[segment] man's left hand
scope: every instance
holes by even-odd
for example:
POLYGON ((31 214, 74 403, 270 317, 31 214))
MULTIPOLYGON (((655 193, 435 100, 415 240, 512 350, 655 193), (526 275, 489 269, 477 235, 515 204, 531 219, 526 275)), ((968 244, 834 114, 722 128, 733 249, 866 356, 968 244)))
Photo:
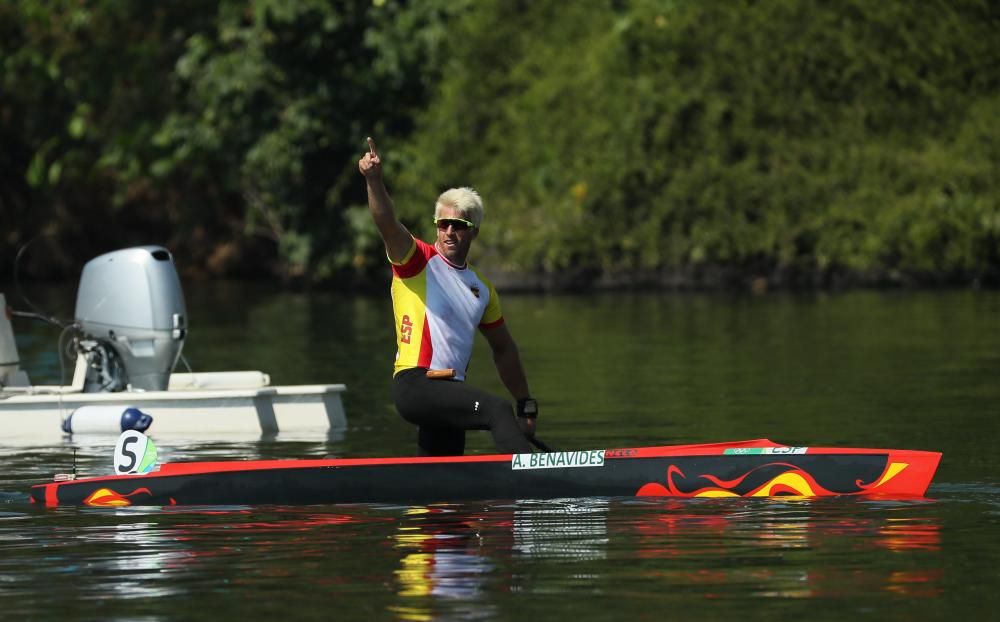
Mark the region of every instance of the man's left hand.
POLYGON ((535 435, 536 425, 536 419, 527 419, 519 417, 517 419, 518 424, 526 438, 532 439, 535 435))

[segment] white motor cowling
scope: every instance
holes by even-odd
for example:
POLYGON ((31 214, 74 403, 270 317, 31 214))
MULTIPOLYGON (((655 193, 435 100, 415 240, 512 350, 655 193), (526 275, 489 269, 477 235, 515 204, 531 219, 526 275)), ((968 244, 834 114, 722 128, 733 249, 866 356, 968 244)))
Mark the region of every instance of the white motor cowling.
POLYGON ((84 391, 120 390, 126 387, 145 390, 167 390, 170 375, 181 353, 187 329, 185 303, 179 278, 171 254, 165 248, 157 246, 142 246, 107 253, 91 260, 83 268, 76 301, 75 319, 84 335, 80 342, 80 350, 88 359, 88 372, 84 391))

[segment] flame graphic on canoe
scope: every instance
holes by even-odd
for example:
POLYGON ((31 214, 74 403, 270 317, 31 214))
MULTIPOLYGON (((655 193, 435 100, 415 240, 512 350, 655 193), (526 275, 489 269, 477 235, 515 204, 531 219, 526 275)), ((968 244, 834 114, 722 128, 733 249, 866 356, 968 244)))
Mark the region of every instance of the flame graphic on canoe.
POLYGON ((101 488, 95 491, 85 499, 83 503, 88 506, 107 507, 125 507, 133 505, 129 498, 139 494, 153 495, 148 488, 143 487, 137 489, 130 493, 123 495, 107 488, 101 488))
POLYGON ((847 494, 871 494, 894 478, 910 465, 900 462, 888 463, 880 476, 870 483, 855 479, 856 490, 847 492, 830 490, 819 483, 815 477, 799 467, 788 463, 776 462, 758 466, 733 479, 724 479, 705 473, 689 478, 675 465, 668 466, 665 485, 655 482, 645 484, 636 492, 636 496, 699 497, 703 498, 722 497, 757 497, 790 496, 813 497, 847 494), (692 481, 707 480, 708 484, 692 487, 692 481), (762 482, 760 475, 765 476, 762 482))

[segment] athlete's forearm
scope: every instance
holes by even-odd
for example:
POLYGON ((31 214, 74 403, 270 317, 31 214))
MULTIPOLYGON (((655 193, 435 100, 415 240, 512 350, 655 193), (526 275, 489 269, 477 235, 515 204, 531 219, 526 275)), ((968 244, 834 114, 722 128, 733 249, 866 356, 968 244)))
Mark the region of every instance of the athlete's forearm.
POLYGON ((395 214, 393 202, 380 175, 366 178, 366 182, 369 210, 380 233, 384 238, 386 233, 398 225, 398 220, 395 214))
POLYGON ((513 397, 518 400, 530 397, 530 392, 526 375, 516 344, 511 341, 502 348, 494 349, 493 354, 494 362, 502 382, 513 397))
POLYGON ((395 262, 402 261, 410 250, 413 240, 409 232, 400 222, 396 216, 392 200, 385 186, 382 173, 382 163, 373 139, 369 137, 367 141, 369 146, 369 152, 365 153, 359 161, 359 170, 365 178, 368 198, 368 205, 377 229, 384 242, 389 259, 395 262))
POLYGON ((366 177, 369 210, 372 216, 377 229, 384 242, 389 259, 396 262, 403 260, 412 245, 412 237, 405 227, 398 219, 395 213, 393 202, 380 176, 366 177))

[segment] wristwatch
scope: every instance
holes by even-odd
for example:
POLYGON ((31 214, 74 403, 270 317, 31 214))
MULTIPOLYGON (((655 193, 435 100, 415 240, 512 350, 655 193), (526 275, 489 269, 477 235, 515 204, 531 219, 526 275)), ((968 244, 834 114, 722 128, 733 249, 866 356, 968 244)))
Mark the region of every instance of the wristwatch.
POLYGON ((531 419, 536 419, 538 415, 538 405, 536 400, 532 398, 524 398, 517 401, 517 416, 522 418, 531 419))

